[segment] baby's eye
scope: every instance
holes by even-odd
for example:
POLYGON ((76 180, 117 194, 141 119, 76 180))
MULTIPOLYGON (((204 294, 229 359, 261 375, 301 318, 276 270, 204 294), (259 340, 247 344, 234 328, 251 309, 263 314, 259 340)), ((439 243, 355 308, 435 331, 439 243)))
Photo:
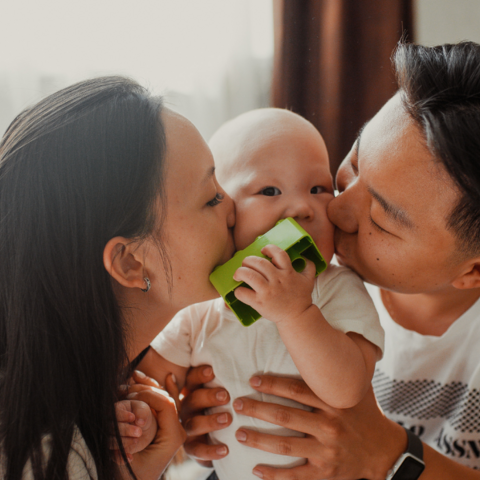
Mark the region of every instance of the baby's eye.
POLYGON ((266 187, 260 191, 260 194, 267 196, 276 196, 281 194, 281 191, 276 187, 266 187))
POLYGON ((319 194, 323 193, 327 191, 325 187, 319 186, 314 186, 316 187, 312 187, 312 189, 310 191, 311 194, 319 194))
POLYGON ((208 202, 207 201, 207 205, 213 207, 221 203, 224 198, 224 195, 220 193, 217 193, 213 199, 208 202))

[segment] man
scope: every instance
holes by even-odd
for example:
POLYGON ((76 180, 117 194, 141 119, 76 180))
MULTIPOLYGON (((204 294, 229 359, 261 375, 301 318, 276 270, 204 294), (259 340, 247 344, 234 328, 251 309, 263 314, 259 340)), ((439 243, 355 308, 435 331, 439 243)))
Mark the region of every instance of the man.
MULTIPOLYGON (((269 451, 308 458, 307 465, 290 470, 277 470, 263 466, 257 466, 253 473, 264 479, 319 478, 417 479, 480 479, 480 447, 480 301, 480 192, 480 46, 472 42, 431 48, 400 44, 394 58, 399 91, 362 130, 337 175, 338 196, 329 205, 329 217, 336 226, 335 246, 339 262, 348 266, 373 285, 372 294, 386 332, 385 357, 378 363, 374 384, 385 415, 379 410, 371 393, 355 409, 337 410, 326 407, 302 382, 265 376, 252 379, 251 383, 260 391, 294 399, 316 408, 315 412, 305 412, 261 403, 245 398, 235 400, 234 405, 238 413, 252 416, 307 433, 304 439, 279 438, 242 429, 237 432, 237 439, 247 445, 269 451)), ((193 441, 192 450, 200 447, 193 441)))

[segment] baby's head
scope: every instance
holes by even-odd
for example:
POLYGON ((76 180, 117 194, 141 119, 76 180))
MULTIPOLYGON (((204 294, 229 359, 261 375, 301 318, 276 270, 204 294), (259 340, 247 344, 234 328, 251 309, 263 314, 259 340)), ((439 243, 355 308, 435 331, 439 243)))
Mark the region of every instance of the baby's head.
POLYGON ((237 249, 243 249, 275 225, 278 220, 292 217, 310 234, 327 262, 331 260, 334 251, 333 240, 334 227, 328 219, 326 211, 328 204, 333 197, 333 188, 326 147, 322 137, 312 124, 300 116, 287 110, 267 108, 245 113, 226 123, 213 135, 210 144, 216 163, 217 180, 236 203, 236 221, 234 236, 237 249))

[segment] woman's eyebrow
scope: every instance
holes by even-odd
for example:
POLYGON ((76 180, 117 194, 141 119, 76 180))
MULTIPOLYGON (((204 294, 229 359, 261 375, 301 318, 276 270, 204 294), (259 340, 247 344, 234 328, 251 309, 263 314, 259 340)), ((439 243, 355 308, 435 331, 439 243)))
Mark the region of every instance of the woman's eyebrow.
POLYGON ((416 227, 405 211, 391 204, 384 199, 380 194, 370 187, 368 187, 368 191, 372 196, 381 206, 385 212, 393 221, 401 226, 405 227, 409 229, 413 229, 416 227))
POLYGON ((215 169, 217 167, 213 166, 208 169, 206 174, 202 182, 203 183, 207 183, 210 178, 214 175, 215 169))

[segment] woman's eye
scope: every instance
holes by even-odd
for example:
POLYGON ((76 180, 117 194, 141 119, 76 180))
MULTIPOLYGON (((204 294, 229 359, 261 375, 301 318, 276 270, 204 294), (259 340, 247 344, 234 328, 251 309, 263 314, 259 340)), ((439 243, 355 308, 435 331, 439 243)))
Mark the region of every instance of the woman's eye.
POLYGON ((321 194, 327 191, 325 187, 319 186, 314 186, 310 191, 311 194, 321 194))
POLYGON ((351 168, 355 175, 358 175, 359 171, 358 169, 358 165, 352 161, 350 163, 351 168))
POLYGON ((217 193, 215 197, 207 203, 207 205, 212 207, 217 205, 221 203, 224 198, 224 195, 220 193, 217 193))
POLYGON ((276 196, 281 194, 281 191, 276 187, 266 187, 260 191, 261 194, 265 196, 276 196))

